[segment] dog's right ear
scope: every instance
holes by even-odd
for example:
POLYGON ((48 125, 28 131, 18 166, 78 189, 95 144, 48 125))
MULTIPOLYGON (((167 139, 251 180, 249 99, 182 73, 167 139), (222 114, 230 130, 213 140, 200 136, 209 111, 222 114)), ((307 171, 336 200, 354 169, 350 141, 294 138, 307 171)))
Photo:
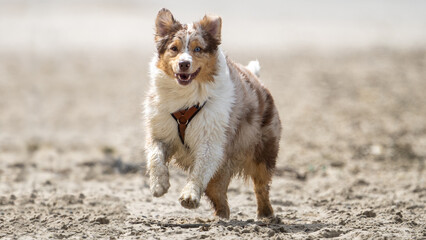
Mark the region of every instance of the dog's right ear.
POLYGON ((176 25, 180 25, 180 23, 175 20, 172 14, 168 9, 164 8, 158 12, 158 14, 156 20, 156 35, 160 37, 164 37, 176 27, 176 25))

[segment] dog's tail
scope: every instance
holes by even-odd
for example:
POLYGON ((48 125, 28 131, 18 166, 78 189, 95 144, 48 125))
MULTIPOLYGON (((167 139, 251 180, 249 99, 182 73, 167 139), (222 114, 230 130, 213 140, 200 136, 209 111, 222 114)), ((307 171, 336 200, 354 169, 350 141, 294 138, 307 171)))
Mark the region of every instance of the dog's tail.
POLYGON ((260 65, 258 60, 254 60, 256 61, 250 61, 246 67, 246 68, 258 77, 260 77, 260 73, 259 75, 260 69, 260 65))

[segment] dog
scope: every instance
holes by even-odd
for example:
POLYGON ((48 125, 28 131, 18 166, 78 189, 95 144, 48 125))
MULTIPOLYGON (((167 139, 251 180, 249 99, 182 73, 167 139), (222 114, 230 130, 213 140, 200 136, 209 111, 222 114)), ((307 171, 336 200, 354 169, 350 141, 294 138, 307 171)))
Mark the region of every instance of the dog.
POLYGON ((182 206, 189 209, 198 208, 203 192, 211 202, 216 216, 220 218, 229 218, 230 214, 227 197, 227 189, 232 177, 241 176, 246 179, 252 178, 257 202, 257 218, 273 217, 273 211, 269 198, 269 187, 276 163, 281 133, 281 124, 276 106, 270 93, 258 79, 260 67, 258 61, 252 61, 246 67, 234 62, 224 54, 220 47, 222 20, 219 16, 205 15, 200 21, 188 24, 182 24, 174 18, 170 10, 162 9, 158 12, 155 23, 155 42, 157 51, 150 65, 150 86, 144 105, 144 121, 146 125, 146 139, 147 171, 150 181, 150 190, 155 198, 165 194, 170 187, 168 166, 171 162, 189 172, 188 180, 181 193, 179 201, 182 206))

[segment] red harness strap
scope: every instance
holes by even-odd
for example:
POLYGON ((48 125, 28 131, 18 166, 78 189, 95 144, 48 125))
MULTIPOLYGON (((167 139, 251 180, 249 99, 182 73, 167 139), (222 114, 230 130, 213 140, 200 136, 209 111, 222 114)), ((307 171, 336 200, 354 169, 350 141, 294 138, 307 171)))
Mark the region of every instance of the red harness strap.
POLYGON ((173 113, 171 113, 172 117, 177 121, 178 125, 178 131, 181 142, 185 145, 184 143, 185 137, 185 131, 188 125, 195 115, 202 109, 205 104, 205 102, 203 105, 199 106, 200 105, 195 105, 189 108, 183 110, 179 110, 173 113))

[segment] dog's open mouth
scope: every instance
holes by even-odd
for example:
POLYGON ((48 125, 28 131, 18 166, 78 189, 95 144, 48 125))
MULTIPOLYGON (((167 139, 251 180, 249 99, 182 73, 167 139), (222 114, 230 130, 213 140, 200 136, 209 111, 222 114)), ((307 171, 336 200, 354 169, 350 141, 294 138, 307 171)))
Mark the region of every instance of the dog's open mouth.
POLYGON ((191 74, 187 73, 175 73, 175 76, 179 84, 184 85, 188 85, 192 80, 196 78, 196 77, 200 71, 201 68, 198 68, 195 72, 191 74))

